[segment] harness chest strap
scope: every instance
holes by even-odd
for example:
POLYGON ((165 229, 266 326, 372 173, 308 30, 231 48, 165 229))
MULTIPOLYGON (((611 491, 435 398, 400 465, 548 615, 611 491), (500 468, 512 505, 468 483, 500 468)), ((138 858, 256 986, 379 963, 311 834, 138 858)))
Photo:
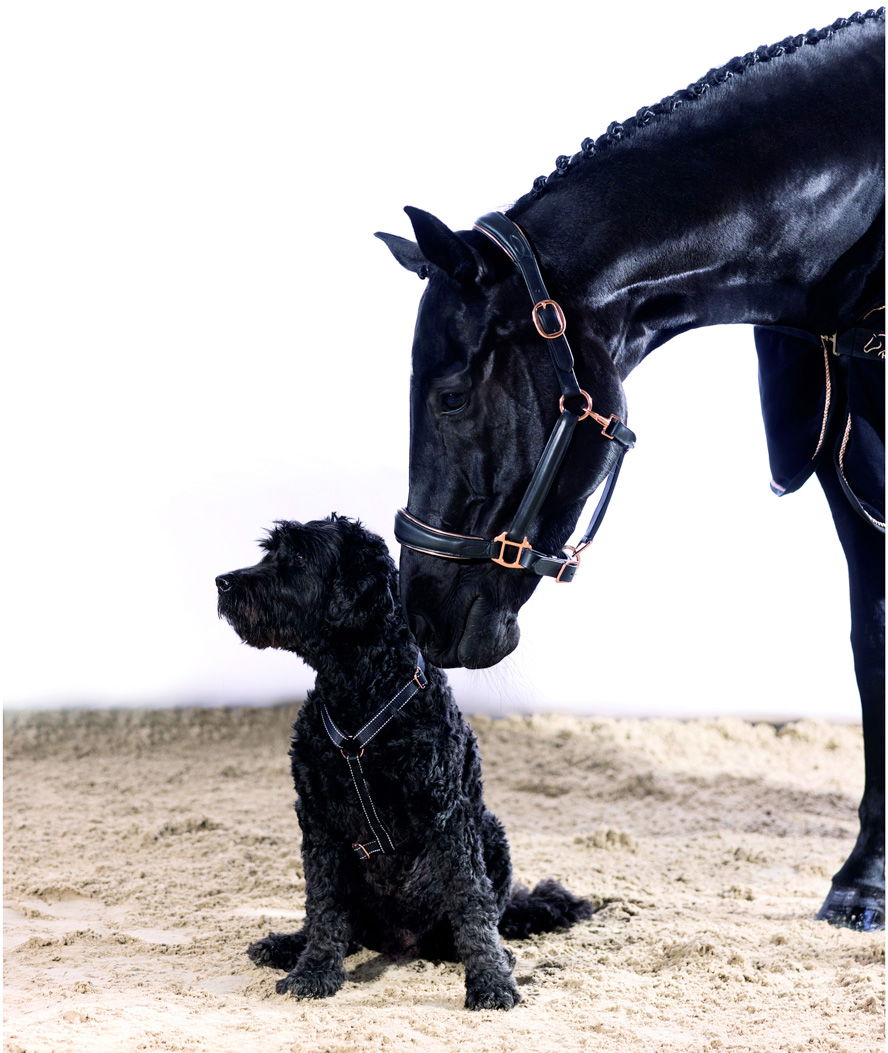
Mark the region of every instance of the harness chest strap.
POLYGON ((388 829, 379 816, 368 787, 361 763, 364 748, 401 709, 420 691, 427 688, 423 655, 417 650, 417 663, 414 675, 355 735, 347 735, 340 730, 333 720, 326 705, 321 706, 322 721, 329 738, 345 760, 368 827, 372 835, 371 839, 362 843, 355 843, 351 846, 360 859, 365 860, 376 854, 388 854, 395 851, 396 845, 388 829))

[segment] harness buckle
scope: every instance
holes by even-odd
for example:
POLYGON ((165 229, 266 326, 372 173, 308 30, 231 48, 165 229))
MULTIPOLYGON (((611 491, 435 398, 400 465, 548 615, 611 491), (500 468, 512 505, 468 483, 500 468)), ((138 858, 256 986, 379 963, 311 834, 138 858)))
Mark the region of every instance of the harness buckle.
POLYGON ((364 749, 353 737, 345 737, 340 745, 340 752, 343 758, 347 759, 356 757, 359 758, 364 755, 364 749))
POLYGON ((562 576, 568 567, 578 568, 580 565, 580 558, 579 554, 584 546, 579 549, 573 546, 563 546, 563 551, 569 556, 560 569, 558 574, 555 579, 556 583, 569 583, 574 579, 563 580, 562 576))
POLYGON ((531 551, 532 547, 526 535, 521 542, 512 541, 507 538, 507 532, 505 531, 493 539, 494 543, 500 543, 501 546, 499 555, 495 557, 491 556, 491 560, 495 563, 509 569, 523 569, 520 561, 523 550, 531 551), (517 549, 514 559, 510 562, 505 557, 505 553, 507 544, 517 549))
POLYGON ((423 671, 417 665, 413 678, 414 682, 420 690, 426 690, 428 683, 423 671))
POLYGON ((566 319, 562 308, 555 300, 545 299, 534 304, 532 311, 532 320, 539 335, 546 339, 555 339, 564 335, 566 328, 566 319), (540 311, 550 307, 554 312, 557 320, 557 330, 553 332, 548 332, 543 328, 540 311))

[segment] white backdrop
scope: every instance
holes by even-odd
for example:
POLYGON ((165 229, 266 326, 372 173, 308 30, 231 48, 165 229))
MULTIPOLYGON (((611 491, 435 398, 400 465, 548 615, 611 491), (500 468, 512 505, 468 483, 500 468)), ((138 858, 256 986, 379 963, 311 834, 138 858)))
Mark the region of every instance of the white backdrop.
MULTIPOLYGON (((576 2, 412 3, 40 2, 8 6, 2 43, 4 264, 2 313, 7 328, 3 418, 6 480, 4 595, 5 701, 14 705, 265 702, 301 696, 312 675, 293 655, 246 649, 215 615, 214 575, 256 560, 254 540, 274 518, 314 518, 334 510, 359 516, 390 540, 393 511, 406 498, 408 356, 421 283, 398 267, 371 232, 411 233, 402 205, 426 207, 457 228, 519 196, 565 152, 735 55, 850 13, 832 0, 760 0, 716 8, 703 0, 607 6, 576 2)), ((570 589, 543 582, 521 619, 523 637, 517 654, 492 671, 452 676, 466 710, 499 712, 568 708, 601 713, 813 715, 858 719, 850 652, 844 563, 816 482, 782 501, 770 495, 751 330, 725 327, 688 333, 657 352, 627 383, 632 426, 639 436, 605 526, 570 589), (681 422, 690 411, 712 448, 691 445, 681 422), (690 384, 700 394, 690 406, 678 394, 690 384)))

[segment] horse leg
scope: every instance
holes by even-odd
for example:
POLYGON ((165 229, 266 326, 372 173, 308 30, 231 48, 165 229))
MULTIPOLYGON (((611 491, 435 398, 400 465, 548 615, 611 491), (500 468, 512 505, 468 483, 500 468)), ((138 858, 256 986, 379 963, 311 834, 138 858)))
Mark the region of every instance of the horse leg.
POLYGON ((884 929, 884 824, 885 727, 884 722, 885 680, 884 670, 885 580, 884 537, 853 510, 841 488, 833 461, 824 459, 817 471, 848 563, 851 612, 851 639, 856 675, 862 706, 865 764, 865 786, 859 810, 860 831, 851 854, 833 878, 831 889, 816 917, 836 925, 870 931, 884 929))

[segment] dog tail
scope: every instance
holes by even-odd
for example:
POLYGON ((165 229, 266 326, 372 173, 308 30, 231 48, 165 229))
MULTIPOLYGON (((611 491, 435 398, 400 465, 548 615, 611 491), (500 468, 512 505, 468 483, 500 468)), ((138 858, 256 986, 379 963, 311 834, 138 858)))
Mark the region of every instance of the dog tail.
POLYGON ((540 933, 569 928, 577 922, 591 917, 595 909, 589 901, 575 896, 551 878, 538 883, 532 891, 522 885, 514 885, 508 902, 499 923, 499 931, 505 939, 523 939, 534 933, 540 933))

